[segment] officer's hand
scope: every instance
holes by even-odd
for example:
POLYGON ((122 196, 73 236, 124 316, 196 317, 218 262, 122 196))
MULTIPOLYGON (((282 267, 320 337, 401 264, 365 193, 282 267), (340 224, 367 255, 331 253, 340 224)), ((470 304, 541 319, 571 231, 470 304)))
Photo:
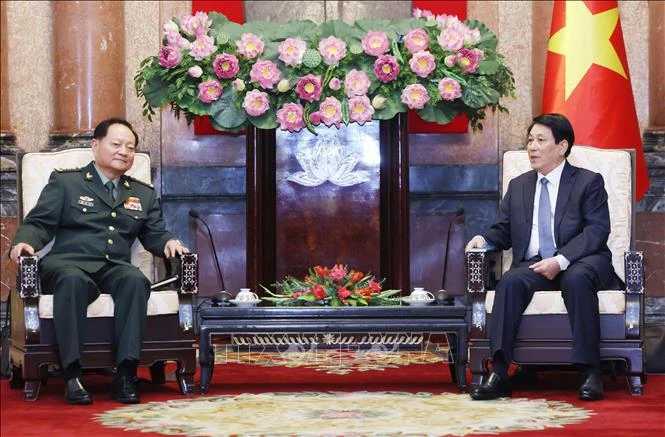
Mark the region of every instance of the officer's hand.
POLYGON ((167 242, 164 248, 164 253, 167 258, 171 258, 177 255, 181 255, 189 253, 189 249, 185 246, 183 244, 180 240, 172 239, 167 242))
POLYGON ((561 268, 556 258, 552 257, 544 259, 533 264, 530 267, 533 271, 540 274, 550 280, 552 280, 558 275, 561 270, 561 268))
POLYGON ((14 263, 18 264, 19 258, 24 252, 31 256, 34 255, 35 251, 33 247, 29 244, 25 243, 19 243, 11 248, 10 254, 10 258, 14 263))
POLYGON ((480 235, 476 235, 468 242, 465 248, 465 251, 467 251, 478 248, 482 248, 486 246, 486 242, 484 238, 480 235))

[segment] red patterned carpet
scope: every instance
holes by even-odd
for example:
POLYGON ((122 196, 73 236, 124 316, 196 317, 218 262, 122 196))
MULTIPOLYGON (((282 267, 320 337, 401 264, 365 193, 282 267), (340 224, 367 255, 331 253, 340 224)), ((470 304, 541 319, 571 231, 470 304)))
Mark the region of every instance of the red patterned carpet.
POLYGON ((451 383, 447 365, 435 356, 416 353, 396 355, 357 353, 308 355, 304 352, 289 355, 269 354, 230 354, 220 358, 228 363, 217 365, 209 393, 205 395, 181 396, 174 381, 161 386, 146 384, 141 385, 142 405, 122 406, 107 398, 110 377, 92 374, 85 377, 86 387, 93 393, 94 403, 89 406, 67 406, 62 402, 63 382, 54 378, 44 387, 37 402, 22 402, 20 390, 10 390, 8 380, 1 381, 1 436, 157 436, 162 435, 221 436, 236 435, 313 436, 317 435, 360 436, 446 435, 567 436, 573 435, 634 436, 665 436, 665 376, 649 376, 643 397, 630 397, 624 378, 604 378, 606 401, 584 403, 576 399, 577 378, 574 373, 543 373, 536 386, 515 389, 514 398, 506 401, 472 402, 451 383))

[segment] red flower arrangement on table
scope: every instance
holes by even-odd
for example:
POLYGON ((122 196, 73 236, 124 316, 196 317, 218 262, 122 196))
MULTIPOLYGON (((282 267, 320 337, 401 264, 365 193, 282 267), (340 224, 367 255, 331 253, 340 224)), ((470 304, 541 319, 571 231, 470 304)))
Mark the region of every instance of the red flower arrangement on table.
POLYGON ((335 307, 344 306, 360 306, 399 305, 399 297, 394 297, 401 290, 382 290, 381 284, 373 275, 349 269, 341 264, 337 264, 331 268, 319 266, 309 269, 309 274, 303 279, 298 279, 288 275, 283 281, 272 284, 282 290, 282 294, 275 294, 265 287, 263 288, 269 296, 262 299, 274 302, 277 306, 295 306, 310 303, 316 303, 335 307))

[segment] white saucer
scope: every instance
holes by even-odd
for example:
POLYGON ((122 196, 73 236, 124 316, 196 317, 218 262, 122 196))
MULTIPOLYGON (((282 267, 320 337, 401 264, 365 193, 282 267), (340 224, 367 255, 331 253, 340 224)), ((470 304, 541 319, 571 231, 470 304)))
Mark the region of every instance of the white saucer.
POLYGON ((257 305, 258 303, 262 301, 262 299, 252 300, 245 300, 231 299, 228 301, 239 307, 253 307, 257 305))
POLYGON ((435 301, 436 300, 432 298, 424 299, 420 299, 412 300, 408 297, 403 297, 402 296, 401 301, 408 304, 412 306, 426 306, 435 301))

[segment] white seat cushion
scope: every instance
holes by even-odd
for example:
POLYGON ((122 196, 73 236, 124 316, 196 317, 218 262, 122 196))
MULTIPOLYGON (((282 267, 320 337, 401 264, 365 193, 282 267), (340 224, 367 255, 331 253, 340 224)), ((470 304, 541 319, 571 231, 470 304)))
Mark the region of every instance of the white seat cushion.
MULTIPOLYGON (((163 291, 153 291, 150 296, 147 310, 148 316, 171 314, 177 314, 179 309, 178 291, 173 290, 167 290, 163 291)), ((101 294, 98 298, 88 306, 87 317, 113 317, 114 311, 114 303, 110 294, 101 294)), ((42 295, 39 300, 39 317, 45 319, 53 319, 53 295, 42 295)))
MULTIPOLYGON (((560 291, 537 291, 531 301, 523 313, 525 315, 548 314, 567 314, 566 308, 560 291)), ((600 314, 625 314, 625 292, 622 290, 600 290, 598 294, 600 314)), ((492 313, 495 290, 488 290, 485 303, 487 313, 492 313)))

